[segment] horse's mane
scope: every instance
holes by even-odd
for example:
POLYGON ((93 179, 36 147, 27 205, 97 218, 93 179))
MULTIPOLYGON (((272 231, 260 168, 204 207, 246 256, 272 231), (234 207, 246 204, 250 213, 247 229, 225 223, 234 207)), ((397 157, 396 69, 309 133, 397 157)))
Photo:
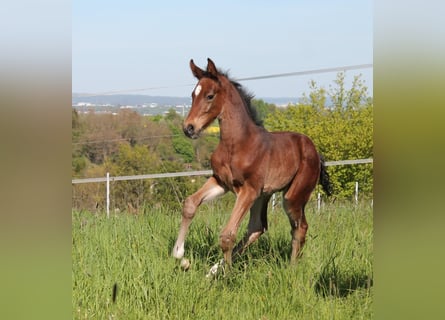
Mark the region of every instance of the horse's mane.
POLYGON ((236 88, 242 99, 246 108, 247 112, 251 118, 257 126, 263 126, 263 121, 259 117, 258 113, 256 109, 251 103, 251 101, 254 97, 254 95, 246 90, 242 85, 228 78, 229 80, 232 84, 236 88))
MULTIPOLYGON (((256 109, 253 105, 252 107, 251 101, 254 97, 254 94, 253 94, 249 92, 239 83, 231 79, 226 71, 222 71, 218 69, 218 73, 222 75, 227 78, 236 89, 240 95, 241 97, 247 112, 250 117, 257 126, 259 126, 263 127, 263 120, 261 119, 260 118, 256 109)), ((207 72, 206 71, 203 75, 208 77, 217 81, 217 80, 214 76, 207 72)))

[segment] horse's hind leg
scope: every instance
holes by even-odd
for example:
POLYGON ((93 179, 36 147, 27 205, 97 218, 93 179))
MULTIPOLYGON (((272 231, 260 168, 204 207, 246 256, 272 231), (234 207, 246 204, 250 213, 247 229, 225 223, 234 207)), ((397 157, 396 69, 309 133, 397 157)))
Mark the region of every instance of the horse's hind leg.
POLYGON ((296 205, 295 209, 289 209, 288 213, 289 221, 291 225, 292 246, 291 257, 291 262, 294 263, 301 254, 301 250, 304 246, 306 234, 308 226, 305 216, 304 210, 305 204, 300 205, 296 205))
POLYGON ((233 251, 232 255, 234 259, 238 256, 242 254, 247 247, 254 242, 266 231, 268 227, 267 222, 267 208, 270 195, 263 195, 258 198, 254 203, 250 210, 250 216, 248 225, 246 233, 243 238, 236 246, 233 251))
POLYGON ((302 169, 300 172, 294 179, 284 196, 283 204, 291 225, 292 247, 291 258, 291 262, 296 262, 297 258, 300 256, 302 247, 304 246, 306 234, 308 229, 308 226, 305 215, 305 206, 308 201, 312 191, 315 187, 317 181, 317 177, 313 178, 311 176, 303 174, 302 169))

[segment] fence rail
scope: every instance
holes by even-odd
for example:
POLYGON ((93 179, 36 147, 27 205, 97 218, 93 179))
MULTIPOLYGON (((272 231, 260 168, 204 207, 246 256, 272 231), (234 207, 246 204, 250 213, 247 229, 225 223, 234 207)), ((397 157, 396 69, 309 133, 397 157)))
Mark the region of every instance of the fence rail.
MULTIPOLYGON (((195 176, 199 176, 212 175, 213 171, 211 170, 202 170, 200 171, 190 171, 182 172, 164 173, 146 174, 142 175, 120 176, 110 176, 109 178, 105 177, 93 178, 73 179, 72 184, 103 182, 111 181, 119 181, 138 180, 147 179, 170 178, 174 177, 195 176)), ((325 162, 325 166, 347 165, 356 164, 360 164, 373 163, 372 157, 367 159, 344 160, 334 161, 329 161, 325 162)))
MULTIPOLYGON (((190 171, 184 172, 162 173, 138 175, 109 177, 109 181, 117 181, 138 180, 147 179, 168 178, 175 177, 194 176, 211 175, 213 171, 211 170, 204 170, 200 171, 190 171)), ((108 180, 104 176, 99 178, 95 178, 73 179, 72 184, 88 183, 97 182, 104 182, 108 180)))

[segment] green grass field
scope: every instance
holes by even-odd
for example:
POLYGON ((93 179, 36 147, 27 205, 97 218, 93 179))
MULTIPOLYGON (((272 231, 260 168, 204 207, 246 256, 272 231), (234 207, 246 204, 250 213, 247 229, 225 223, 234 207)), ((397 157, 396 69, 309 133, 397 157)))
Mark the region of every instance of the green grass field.
MULTIPOLYGON (((306 210, 309 229, 303 256, 297 265, 289 265, 290 241, 290 227, 286 216, 280 209, 269 214, 269 229, 226 274, 210 279, 205 277, 210 267, 223 257, 218 245, 219 233, 228 218, 228 211, 222 209, 218 203, 202 206, 193 221, 186 243, 186 256, 191 262, 191 268, 186 272, 182 271, 177 260, 171 257, 171 251, 176 238, 180 220, 180 213, 159 209, 153 210, 147 209, 139 215, 119 214, 108 218, 103 214, 97 215, 86 212, 72 212, 72 220, 72 302, 74 319, 297 319, 370 319, 373 315, 373 236, 372 209, 368 202, 359 206, 340 204, 327 205, 319 214, 312 204, 306 210), (116 301, 112 301, 114 284, 117 288, 116 301)), ((240 229, 239 238, 244 233, 246 223, 240 229)))

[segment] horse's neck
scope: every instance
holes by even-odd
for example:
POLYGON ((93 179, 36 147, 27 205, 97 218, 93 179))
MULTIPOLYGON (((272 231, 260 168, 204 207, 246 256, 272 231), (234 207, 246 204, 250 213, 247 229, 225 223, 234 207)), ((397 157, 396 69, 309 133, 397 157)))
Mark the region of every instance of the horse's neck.
POLYGON ((222 115, 219 119, 220 131, 220 139, 222 143, 228 146, 242 146, 249 142, 252 136, 258 133, 259 129, 248 114, 246 109, 240 97, 233 102, 227 102, 224 106, 222 115))

